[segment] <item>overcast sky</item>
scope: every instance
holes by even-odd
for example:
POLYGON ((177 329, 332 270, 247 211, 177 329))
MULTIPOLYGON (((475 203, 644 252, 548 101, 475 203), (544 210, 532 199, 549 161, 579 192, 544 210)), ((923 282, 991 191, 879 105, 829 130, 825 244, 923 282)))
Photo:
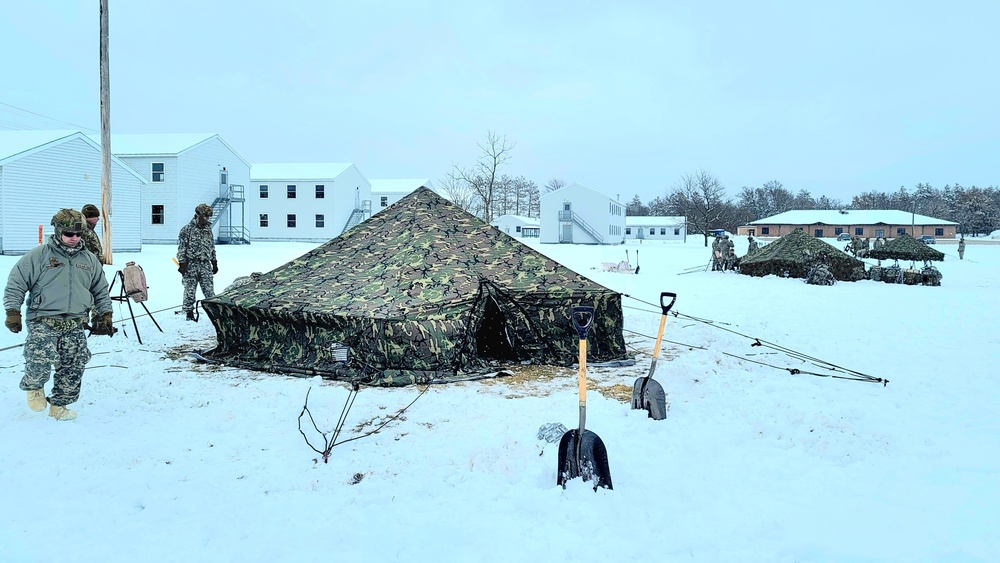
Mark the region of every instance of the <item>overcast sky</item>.
MULTIPOLYGON (((113 133, 218 133, 249 162, 354 162, 368 178, 443 178, 455 165, 472 165, 490 129, 515 144, 505 173, 524 176, 542 186, 552 178, 579 182, 626 202, 636 193, 646 202, 676 186, 682 176, 703 170, 717 177, 733 197, 743 188, 776 179, 791 190, 844 199, 867 190, 892 191, 922 183, 999 186, 1000 122, 997 59, 1000 49, 1000 3, 963 1, 720 2, 711 0, 630 2, 484 0, 440 2, 298 0, 266 3, 220 0, 110 0, 111 127, 113 133)), ((69 128, 99 131, 99 0, 5 2, 0 24, 0 129, 69 128)))

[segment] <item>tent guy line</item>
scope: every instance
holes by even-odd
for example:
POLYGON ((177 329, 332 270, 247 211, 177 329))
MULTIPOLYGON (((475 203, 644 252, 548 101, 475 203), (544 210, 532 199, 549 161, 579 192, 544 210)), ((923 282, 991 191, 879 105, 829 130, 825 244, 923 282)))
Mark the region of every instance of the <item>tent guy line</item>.
MULTIPOLYGON (((880 383, 886 386, 889 380, 873 376, 832 363, 760 338, 751 336, 723 326, 732 324, 700 318, 685 314, 675 310, 669 313, 678 318, 684 318, 705 324, 710 326, 753 341, 751 347, 764 347, 781 352, 792 358, 800 360, 830 371, 849 374, 845 376, 804 371, 794 368, 784 368, 768 364, 723 351, 720 353, 734 358, 781 370, 789 371, 792 375, 801 374, 867 382, 880 383)), ((647 305, 655 306, 655 304, 639 299, 627 294, 621 295, 647 305)), ((626 329, 622 332, 627 332, 655 340, 655 337, 626 329)), ((668 340, 664 342, 705 350, 705 348, 694 346, 668 340)), ((652 313, 652 311, 631 307, 633 309, 652 313)))

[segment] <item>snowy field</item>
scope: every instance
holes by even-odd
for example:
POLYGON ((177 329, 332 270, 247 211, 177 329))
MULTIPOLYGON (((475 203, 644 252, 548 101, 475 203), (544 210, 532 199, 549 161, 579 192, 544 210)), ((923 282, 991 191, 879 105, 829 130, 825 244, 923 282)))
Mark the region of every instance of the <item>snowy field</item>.
MULTIPOLYGON (((1000 245, 971 243, 962 262, 953 243, 935 245, 945 253, 942 287, 904 286, 865 281, 820 287, 794 280, 686 270, 708 263, 710 252, 696 236, 684 243, 630 243, 624 247, 533 245, 571 268, 624 294, 626 339, 639 364, 628 368, 589 370, 599 388, 588 395, 587 426, 606 443, 615 490, 597 490, 576 478, 566 489, 556 486, 557 445, 536 439, 539 426, 552 421, 577 426, 576 371, 553 367, 554 378, 481 381, 428 388, 361 389, 340 438, 356 437, 412 402, 404 414, 377 433, 336 447, 325 465, 299 435, 297 420, 310 387, 310 409, 324 431, 334 428, 349 390, 342 384, 191 363, 185 351, 214 346, 214 331, 206 316, 194 324, 177 315, 182 289, 169 246, 146 245, 142 254, 116 254, 109 276, 131 259, 144 267, 151 287, 148 306, 163 332, 147 317, 139 317, 140 345, 125 305, 115 304, 116 337, 91 337, 91 359, 74 422, 59 422, 28 410, 21 390, 23 333, 0 335, 0 562, 268 561, 407 562, 549 561, 606 562, 629 561, 1000 561, 1000 322, 1000 245), (660 317, 657 301, 661 290, 679 294, 656 375, 668 393, 669 417, 653 422, 613 393, 646 374, 660 317), (831 373, 824 362, 890 381, 889 385, 800 374, 789 370, 831 373), (600 262, 623 260, 627 251, 639 275, 601 272, 600 262), (818 359, 806 362, 767 346, 751 346, 755 338, 818 359)), ((263 243, 219 248, 218 291, 239 276, 276 267, 316 245, 263 243)), ((3 256, 0 271, 8 273, 18 257, 3 256)), ((736 238, 738 256, 745 253, 745 239, 736 238)))

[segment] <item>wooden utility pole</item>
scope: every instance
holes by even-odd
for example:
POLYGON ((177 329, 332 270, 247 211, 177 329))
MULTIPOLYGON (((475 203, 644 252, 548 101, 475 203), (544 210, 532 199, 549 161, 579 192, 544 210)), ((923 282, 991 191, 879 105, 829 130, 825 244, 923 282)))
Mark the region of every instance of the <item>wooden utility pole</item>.
POLYGON ((103 248, 106 264, 113 265, 112 246, 112 231, 111 227, 112 209, 110 110, 110 90, 108 44, 109 27, 108 12, 108 0, 100 0, 100 103, 102 170, 101 178, 102 194, 102 202, 103 248))

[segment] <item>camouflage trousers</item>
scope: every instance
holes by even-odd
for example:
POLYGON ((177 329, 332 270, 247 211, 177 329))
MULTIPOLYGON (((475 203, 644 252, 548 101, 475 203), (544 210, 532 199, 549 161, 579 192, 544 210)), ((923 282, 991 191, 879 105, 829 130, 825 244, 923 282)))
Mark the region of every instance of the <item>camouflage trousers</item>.
POLYGON ((196 299, 196 288, 200 284, 204 299, 214 297, 214 279, 212 271, 212 264, 207 261, 199 261, 189 261, 187 272, 182 276, 183 292, 183 298, 182 309, 186 312, 193 312, 196 299))
POLYGON ((28 333, 24 346, 25 374, 20 383, 20 388, 25 391, 42 389, 49 379, 51 370, 55 370, 54 382, 48 403, 58 406, 63 406, 76 402, 79 398, 83 373, 86 365, 91 357, 81 319, 64 319, 45 318, 27 321, 28 333))

